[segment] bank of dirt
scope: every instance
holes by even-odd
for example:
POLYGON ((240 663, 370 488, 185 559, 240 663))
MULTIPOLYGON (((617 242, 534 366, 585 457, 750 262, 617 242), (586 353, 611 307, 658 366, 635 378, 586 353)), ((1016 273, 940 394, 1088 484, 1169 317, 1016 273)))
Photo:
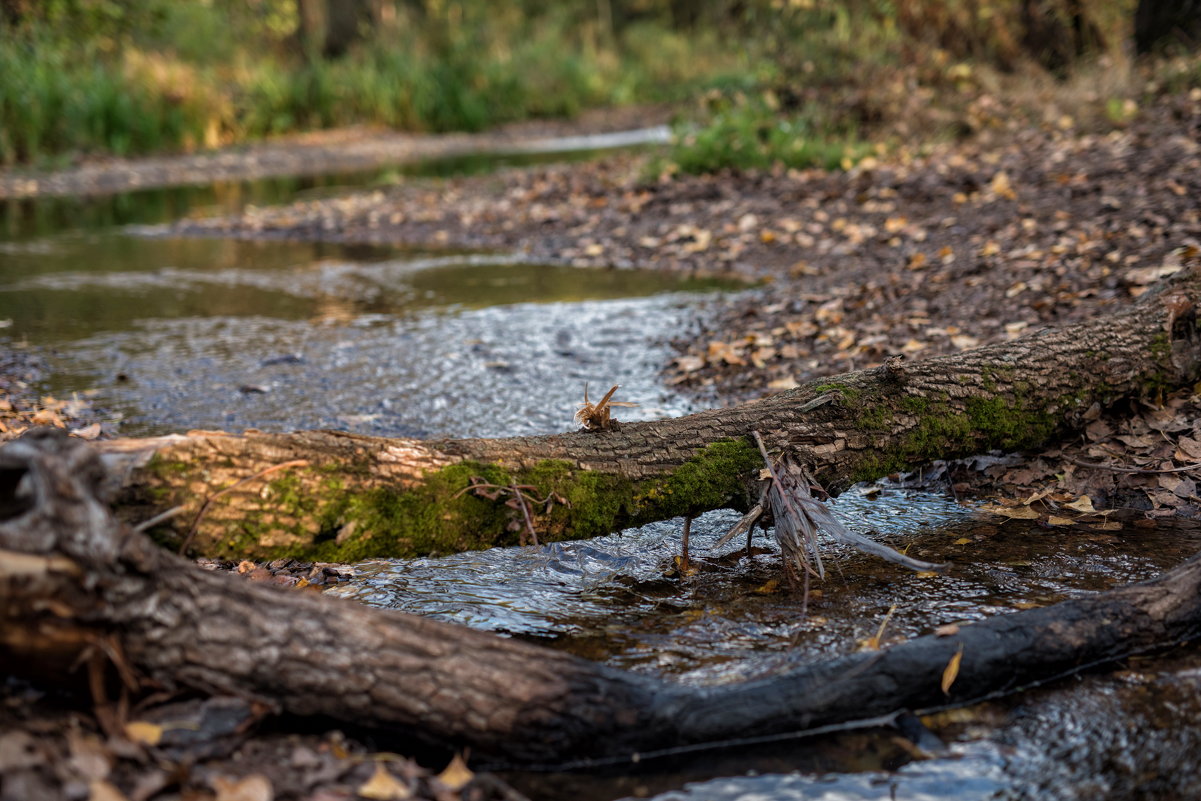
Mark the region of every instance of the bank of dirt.
POLYGON ((553 138, 619 131, 667 123, 671 113, 667 106, 631 107, 586 110, 573 120, 534 120, 515 123, 493 131, 476 134, 415 134, 365 127, 339 129, 286 136, 264 142, 197 153, 138 158, 92 158, 71 168, 58 170, 14 169, 0 171, 0 200, 58 196, 102 195, 155 188, 287 176, 319 175, 360 171, 493 151, 538 150, 539 144, 553 138))

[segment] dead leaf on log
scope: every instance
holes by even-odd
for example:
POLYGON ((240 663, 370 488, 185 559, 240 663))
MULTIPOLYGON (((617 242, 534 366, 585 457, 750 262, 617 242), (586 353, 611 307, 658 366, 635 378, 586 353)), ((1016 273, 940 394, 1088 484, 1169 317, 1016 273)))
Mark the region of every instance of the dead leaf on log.
POLYGON ((958 676, 964 650, 964 646, 961 644, 957 651, 950 659, 942 674, 941 687, 943 693, 949 695, 949 690, 958 676))

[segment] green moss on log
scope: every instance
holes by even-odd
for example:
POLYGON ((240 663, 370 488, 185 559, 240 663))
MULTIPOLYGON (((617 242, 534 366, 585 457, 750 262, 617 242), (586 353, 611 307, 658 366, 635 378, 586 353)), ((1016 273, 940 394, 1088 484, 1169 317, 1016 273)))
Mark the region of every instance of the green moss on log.
MULTIPOLYGON (((912 469, 934 460, 995 449, 1013 451, 1036 446, 1046 441, 1062 423, 1062 416, 1045 408, 1034 408, 1012 397, 1000 396, 967 399, 960 405, 953 404, 948 399, 908 396, 900 400, 901 409, 916 420, 896 444, 883 451, 864 452, 849 479, 836 485, 872 480, 891 473, 912 469)), ((857 421, 868 430, 879 429, 877 417, 857 421)), ((878 398, 868 407, 875 410, 886 409, 887 398, 878 398)), ((1024 395, 1019 387, 1016 394, 1024 395)))
MULTIPOLYGON (((426 475, 421 483, 413 488, 356 487, 361 476, 333 474, 326 466, 300 466, 270 479, 255 493, 237 495, 238 508, 207 517, 192 547, 202 555, 231 559, 295 557, 312 560, 349 561, 372 557, 404 558, 518 544, 521 534, 510 524, 521 519, 520 512, 505 505, 511 493, 490 500, 467 491, 475 477, 499 487, 522 485, 535 487, 527 493, 544 499, 553 493, 568 501, 531 509, 539 537, 546 541, 588 538, 648 522, 730 505, 745 506, 745 487, 762 464, 756 448, 747 440, 727 440, 713 443, 670 472, 640 482, 614 474, 584 470, 565 460, 543 460, 521 471, 474 461, 460 462, 426 475)), ((154 464, 151 474, 175 489, 186 483, 186 474, 178 464, 154 464)), ((176 547, 187 531, 174 531, 159 539, 176 547)))

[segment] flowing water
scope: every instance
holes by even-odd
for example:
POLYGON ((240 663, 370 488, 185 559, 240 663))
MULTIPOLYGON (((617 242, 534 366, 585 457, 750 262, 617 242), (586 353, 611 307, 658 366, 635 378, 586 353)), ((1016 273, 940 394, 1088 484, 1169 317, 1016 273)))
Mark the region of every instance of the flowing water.
MULTIPOLYGON (((387 172, 141 192, 104 199, 25 202, 0 207, 0 334, 48 363, 45 393, 87 395, 125 435, 193 428, 339 428, 376 434, 478 436, 559 431, 568 428, 585 381, 599 392, 619 382, 622 398, 640 402, 622 419, 650 419, 692 411, 693 402, 664 388, 657 373, 669 353, 658 343, 685 330, 706 303, 720 302, 722 286, 627 270, 589 270, 522 263, 494 254, 433 252, 360 246, 148 237, 128 225, 143 225, 396 179, 387 172)), ((845 493, 832 506, 845 523, 922 558, 955 563, 946 575, 918 575, 829 543, 827 574, 802 616, 798 597, 782 584, 778 550, 769 536, 712 547, 736 516, 714 511, 693 522, 692 553, 699 572, 682 578, 674 568, 682 521, 668 521, 594 540, 402 561, 360 563, 354 580, 331 591, 367 604, 423 614, 541 643, 621 668, 695 684, 716 684, 769 675, 789 659, 823 659, 859 648, 873 636, 890 644, 937 628, 1055 602, 1157 574, 1201 548, 1201 534, 1185 526, 1105 531, 1087 527, 1049 529, 1023 520, 998 523, 940 493, 889 490, 845 493)), ((1201 794, 1198 766, 1201 652, 1184 649, 925 720, 942 741, 927 759, 895 731, 850 731, 647 761, 640 769, 506 774, 537 799, 655 797, 665 801, 795 799, 1192 798, 1201 794)), ((457 169, 483 168, 487 160, 467 161, 457 169)))

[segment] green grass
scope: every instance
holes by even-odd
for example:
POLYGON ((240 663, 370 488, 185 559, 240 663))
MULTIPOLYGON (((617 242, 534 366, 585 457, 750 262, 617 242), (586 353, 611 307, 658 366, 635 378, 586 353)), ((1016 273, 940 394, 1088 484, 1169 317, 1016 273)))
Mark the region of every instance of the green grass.
POLYGON ((685 173, 705 173, 728 169, 767 169, 777 165, 798 169, 812 167, 835 169, 846 167, 856 162, 871 151, 871 146, 858 138, 852 126, 830 124, 813 115, 800 112, 780 113, 764 95, 750 100, 741 99, 733 103, 724 103, 701 124, 687 123, 676 124, 674 142, 669 158, 674 167, 685 173))
POLYGON ((589 107, 678 98, 716 69, 734 66, 738 56, 717 53, 711 35, 683 36, 649 22, 633 25, 616 40, 602 45, 595 32, 554 9, 531 18, 485 5, 463 4, 470 14, 454 21, 401 19, 373 34, 340 59, 306 60, 260 29, 255 40, 220 39, 208 55, 200 39, 213 37, 216 11, 199 4, 168 4, 153 31, 121 36, 108 31, 91 39, 67 38, 44 24, 0 32, 0 164, 39 163, 51 156, 108 153, 122 155, 213 146, 292 132, 364 123, 415 131, 477 131, 515 120, 546 117, 570 117, 589 107))
MULTIPOLYGON (((294 0, 112 3, 105 0, 46 0, 17 28, 0 23, 0 165, 39 164, 90 155, 185 151, 293 132, 365 123, 413 131, 476 131, 527 118, 572 116, 589 107, 667 101, 698 109, 679 125, 670 161, 683 172, 773 167, 842 167, 869 152, 868 144, 890 135, 907 142, 941 124, 952 135, 969 135, 983 123, 973 117, 972 101, 1003 86, 995 74, 1039 68, 1040 54, 1023 51, 1021 0, 850 0, 832 3, 755 0, 737 4, 700 0, 695 24, 673 22, 674 6, 662 0, 610 6, 628 16, 608 31, 591 0, 534 6, 462 0, 423 5, 422 14, 403 3, 385 3, 396 15, 373 26, 347 54, 337 59, 305 59, 299 51, 294 0)), ((1123 53, 1135 0, 1047 0, 1049 7, 1082 8, 1097 53, 1123 53)), ((1181 57, 1160 72, 1163 92, 1201 86, 1197 58, 1181 57)), ((1115 126, 1129 121, 1131 91, 1107 92, 1095 114, 1115 126)), ((1042 39, 1055 45, 1069 28, 1051 29, 1042 39)))

